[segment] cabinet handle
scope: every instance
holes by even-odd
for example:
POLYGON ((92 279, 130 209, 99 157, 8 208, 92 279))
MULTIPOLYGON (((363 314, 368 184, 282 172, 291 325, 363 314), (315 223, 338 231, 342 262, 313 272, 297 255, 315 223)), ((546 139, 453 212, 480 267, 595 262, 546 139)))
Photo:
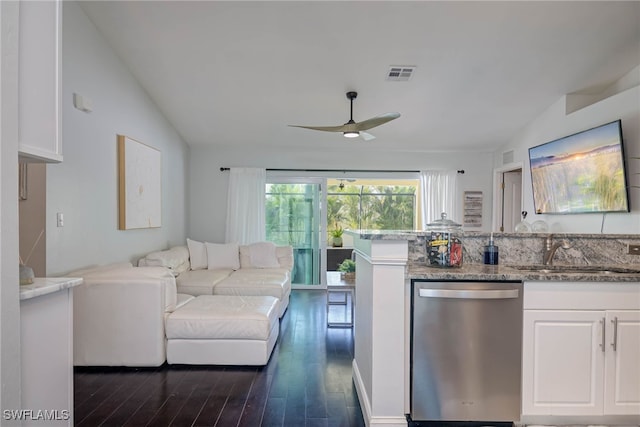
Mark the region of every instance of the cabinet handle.
POLYGON ((617 344, 618 324, 618 318, 614 316, 614 319, 610 321, 613 323, 613 339, 611 345, 613 349, 613 351, 617 351, 617 344))
POLYGON ((605 334, 606 328, 605 318, 604 317, 600 320, 602 335, 600 346, 602 352, 605 352, 606 342, 605 334))
POLYGON ((419 290, 419 296, 426 298, 442 298, 465 299, 509 299, 518 298, 519 294, 518 289, 479 290, 465 290, 439 289, 423 288, 419 290))

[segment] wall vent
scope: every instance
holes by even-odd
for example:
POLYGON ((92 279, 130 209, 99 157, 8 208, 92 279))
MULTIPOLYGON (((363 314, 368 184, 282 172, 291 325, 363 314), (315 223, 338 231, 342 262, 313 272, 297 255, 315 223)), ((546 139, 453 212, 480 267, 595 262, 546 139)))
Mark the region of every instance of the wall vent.
POLYGON ((414 66, 391 66, 387 74, 386 80, 391 81, 409 81, 411 78, 416 67, 414 66))
POLYGON ((502 153, 502 163, 503 165, 513 163, 514 159, 514 150, 510 150, 502 153))

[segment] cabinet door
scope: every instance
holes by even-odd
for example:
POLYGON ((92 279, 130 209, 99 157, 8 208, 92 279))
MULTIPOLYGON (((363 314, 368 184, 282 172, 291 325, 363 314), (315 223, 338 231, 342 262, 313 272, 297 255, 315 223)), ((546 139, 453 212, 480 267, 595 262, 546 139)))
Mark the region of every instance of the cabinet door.
POLYGON ((25 421, 20 425, 26 427, 53 426, 73 426, 73 316, 72 312, 73 296, 71 288, 21 301, 20 306, 21 356, 21 389, 22 408, 48 411, 49 415, 25 421))
POLYGON ((523 321, 523 396, 522 409, 524 415, 600 415, 603 411, 603 380, 604 360, 603 343, 604 311, 525 310, 523 321))
POLYGON ((19 22, 19 153, 24 159, 33 161, 56 162, 62 161, 59 112, 60 64, 60 39, 61 1, 20 1, 19 22))
POLYGON ((607 342, 605 372, 605 413, 619 415, 635 415, 640 414, 640 311, 607 311, 606 317, 607 331, 607 342))

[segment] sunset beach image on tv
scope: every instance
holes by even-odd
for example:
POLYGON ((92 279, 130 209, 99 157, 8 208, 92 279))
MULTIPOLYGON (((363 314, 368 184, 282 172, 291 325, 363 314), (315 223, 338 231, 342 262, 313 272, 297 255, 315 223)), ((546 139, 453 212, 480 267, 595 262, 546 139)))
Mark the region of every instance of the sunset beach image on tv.
POLYGON ((621 127, 621 120, 607 124, 549 142, 529 149, 529 155, 535 212, 541 214, 558 214, 616 212, 629 212, 627 185, 621 127))

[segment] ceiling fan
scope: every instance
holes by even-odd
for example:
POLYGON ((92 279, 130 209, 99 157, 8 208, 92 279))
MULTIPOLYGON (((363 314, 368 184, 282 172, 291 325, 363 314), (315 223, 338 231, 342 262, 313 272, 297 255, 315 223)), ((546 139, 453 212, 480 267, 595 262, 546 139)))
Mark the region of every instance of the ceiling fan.
POLYGON ((351 91, 346 93, 347 98, 350 100, 350 120, 342 126, 312 126, 290 125, 289 126, 329 132, 342 132, 345 137, 350 138, 354 138, 360 136, 366 141, 370 140, 376 137, 363 131, 379 126, 397 118, 400 117, 400 113, 392 112, 380 115, 361 122, 355 122, 353 119, 353 101, 357 96, 357 92, 351 91))

